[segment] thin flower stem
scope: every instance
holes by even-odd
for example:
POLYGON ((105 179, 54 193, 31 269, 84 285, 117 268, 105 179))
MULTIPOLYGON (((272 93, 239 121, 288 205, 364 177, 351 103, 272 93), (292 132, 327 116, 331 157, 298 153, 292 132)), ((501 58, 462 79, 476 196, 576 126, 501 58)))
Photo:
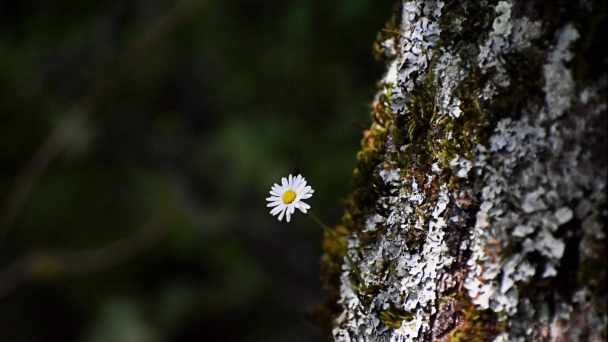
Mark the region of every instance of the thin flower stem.
POLYGON ((345 255, 348 261, 355 273, 358 278, 361 285, 365 291, 367 291, 367 287, 363 278, 361 275, 359 270, 350 256, 348 252, 347 248, 331 229, 330 229, 315 215, 309 210, 307 213, 312 219, 314 221, 337 242, 340 247, 345 255))

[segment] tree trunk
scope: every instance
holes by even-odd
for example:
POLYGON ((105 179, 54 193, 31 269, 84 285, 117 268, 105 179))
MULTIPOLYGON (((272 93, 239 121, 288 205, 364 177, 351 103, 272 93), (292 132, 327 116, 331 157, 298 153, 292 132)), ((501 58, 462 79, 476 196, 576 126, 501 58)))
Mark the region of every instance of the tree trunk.
POLYGON ((342 224, 335 228, 366 283, 361 285, 338 244, 326 235, 321 275, 328 295, 325 305, 316 313, 330 341, 606 341, 606 217, 607 149, 605 20, 606 10, 602 1, 485 0, 447 1, 401 1, 374 45, 375 56, 386 63, 387 69, 374 103, 371 128, 365 131, 353 179, 353 189, 342 224))

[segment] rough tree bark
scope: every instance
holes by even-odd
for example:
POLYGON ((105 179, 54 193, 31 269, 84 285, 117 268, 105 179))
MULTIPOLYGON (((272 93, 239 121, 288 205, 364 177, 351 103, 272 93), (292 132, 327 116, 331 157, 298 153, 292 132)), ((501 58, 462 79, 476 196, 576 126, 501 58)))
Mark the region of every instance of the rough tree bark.
POLYGON ((607 181, 606 96, 605 4, 600 1, 515 0, 503 1, 471 0, 455 1, 401 1, 374 45, 374 54, 388 66, 374 103, 371 127, 364 134, 353 181, 354 189, 341 225, 335 228, 362 274, 366 284, 359 284, 337 243, 325 237, 322 276, 328 296, 324 306, 315 313, 331 341, 606 341, 606 302, 606 185, 607 181))

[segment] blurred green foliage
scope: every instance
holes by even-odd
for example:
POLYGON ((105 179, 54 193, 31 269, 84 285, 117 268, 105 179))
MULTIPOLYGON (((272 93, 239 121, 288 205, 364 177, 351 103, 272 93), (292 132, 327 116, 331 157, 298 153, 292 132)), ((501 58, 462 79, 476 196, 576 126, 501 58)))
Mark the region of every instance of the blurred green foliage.
MULTIPOLYGON (((377 32, 389 17, 394 0, 305 1, 203 0, 180 18, 171 31, 154 39, 150 50, 122 69, 85 120, 75 122, 66 133, 67 143, 35 184, 4 241, 0 241, 0 284, 20 279, 7 270, 15 261, 33 251, 87 252, 130 237, 161 212, 166 233, 141 251, 134 246, 128 260, 103 269, 72 272, 43 257, 35 266, 33 275, 0 298, 0 341, 321 341, 320 330, 305 319, 308 308, 323 299, 317 272, 322 231, 300 213, 288 224, 270 216, 265 199, 272 184, 291 173, 304 175, 316 191, 309 201, 314 212, 330 225, 340 222, 362 130, 366 123, 376 80, 384 69, 369 54, 377 32)), ((179 2, 162 0, 96 1, 66 0, 0 1, 0 189, 3 200, 34 153, 76 105, 123 60, 125 53, 179 2)))

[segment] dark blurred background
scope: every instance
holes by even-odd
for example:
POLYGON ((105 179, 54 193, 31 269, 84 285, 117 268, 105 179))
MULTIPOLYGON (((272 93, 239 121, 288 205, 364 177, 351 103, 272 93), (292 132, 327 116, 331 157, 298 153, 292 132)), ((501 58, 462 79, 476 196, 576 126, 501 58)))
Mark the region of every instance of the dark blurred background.
POLYGON ((0 2, 0 255, 0 341, 322 341, 320 330, 306 318, 310 308, 324 298, 318 277, 322 230, 299 211, 288 224, 270 216, 265 200, 272 184, 289 174, 302 174, 316 192, 307 203, 328 226, 340 221, 363 128, 367 125, 375 81, 381 77, 384 68, 371 57, 371 46, 379 29, 389 19, 394 0, 274 0, 182 0, 82 1, 21 0, 0 2))

